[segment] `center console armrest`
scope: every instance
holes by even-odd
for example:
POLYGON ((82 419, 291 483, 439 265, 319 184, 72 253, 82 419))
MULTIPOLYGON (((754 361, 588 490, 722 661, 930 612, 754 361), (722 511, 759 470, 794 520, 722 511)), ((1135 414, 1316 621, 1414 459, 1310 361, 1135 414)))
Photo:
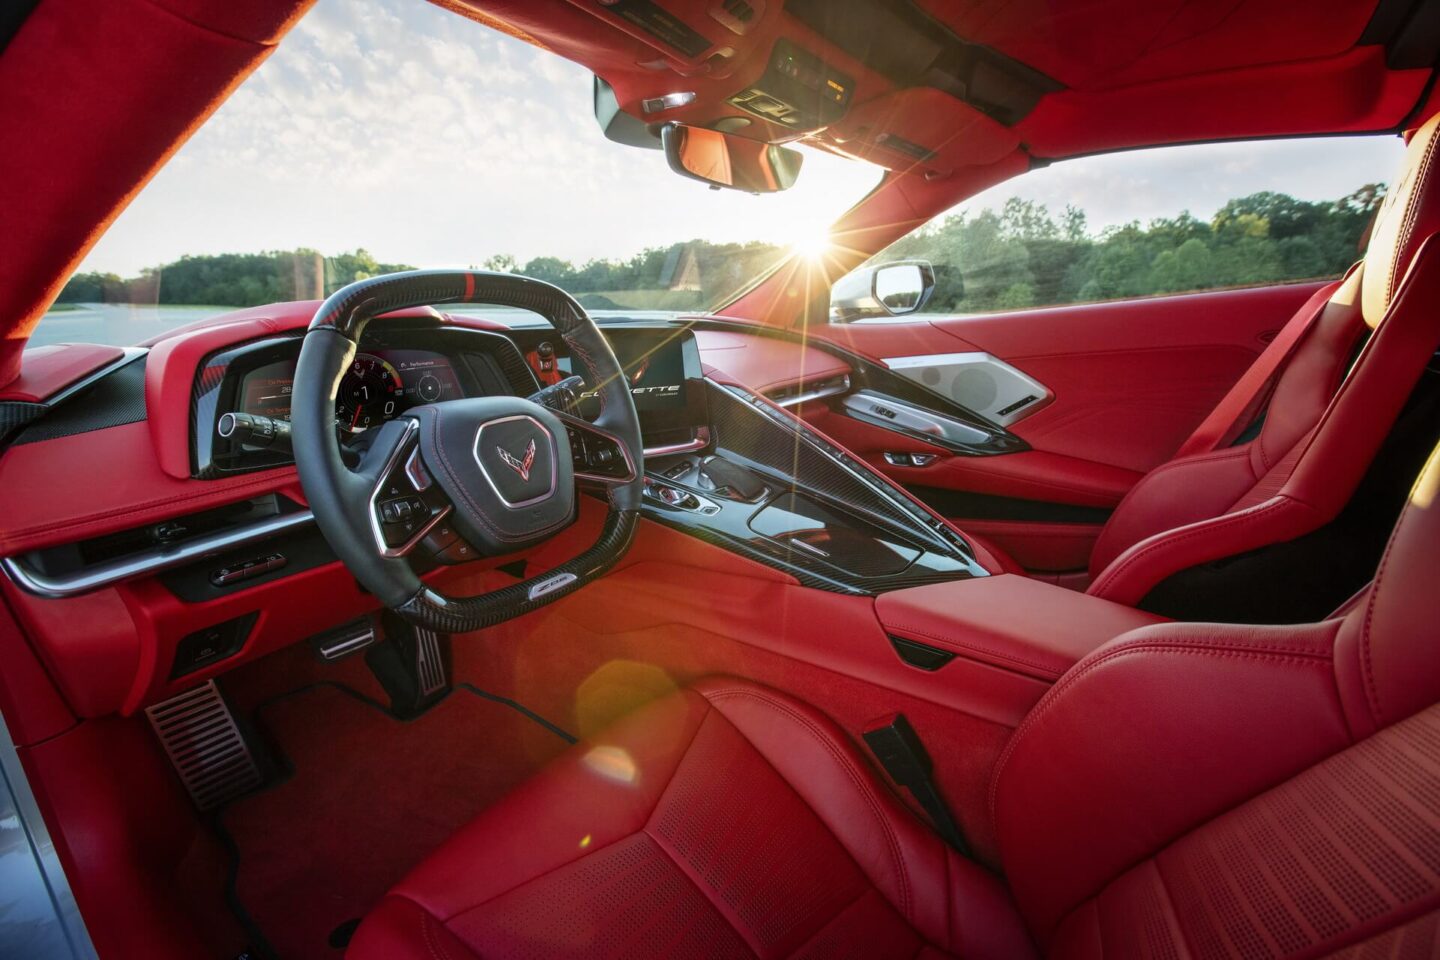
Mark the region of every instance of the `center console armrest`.
POLYGON ((1019 575, 1004 574, 923 586, 879 594, 874 601, 877 615, 887 634, 954 655, 941 670, 951 670, 960 662, 966 669, 954 671, 957 682, 973 683, 977 677, 994 676, 997 682, 991 694, 1005 688, 1013 716, 1022 716, 1043 691, 1083 657, 1117 635, 1167 619, 1108 601, 1019 575), (1005 675, 1032 683, 1002 683, 1005 675))

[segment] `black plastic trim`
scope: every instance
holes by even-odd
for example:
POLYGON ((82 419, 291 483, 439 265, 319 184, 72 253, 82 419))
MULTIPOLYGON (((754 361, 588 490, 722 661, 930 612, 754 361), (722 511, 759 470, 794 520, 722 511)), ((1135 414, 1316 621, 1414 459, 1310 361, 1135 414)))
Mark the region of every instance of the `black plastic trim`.
POLYGON ((976 493, 966 491, 907 484, 907 489, 928 506, 948 518, 963 523, 963 519, 1004 520, 1090 524, 1104 524, 1113 512, 1108 508, 1083 506, 976 493))
POLYGON ((929 672, 937 671, 953 660, 957 654, 944 650, 912 640, 892 635, 887 636, 900 660, 911 666, 929 672))
POLYGON ((2 51, 19 32, 23 25, 30 15, 39 5, 39 0, 7 0, 6 4, 0 4, 0 51, 2 51))

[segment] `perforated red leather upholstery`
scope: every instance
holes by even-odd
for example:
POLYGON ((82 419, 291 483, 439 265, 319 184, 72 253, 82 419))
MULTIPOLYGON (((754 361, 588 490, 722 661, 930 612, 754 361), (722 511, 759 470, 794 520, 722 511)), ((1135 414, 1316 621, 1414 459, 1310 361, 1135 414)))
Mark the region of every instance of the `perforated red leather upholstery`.
POLYGON ((1052 957, 1434 956, 1440 896, 1440 597, 1432 583, 1440 546, 1440 454, 1438 449, 1418 479, 1369 590, 1334 619, 1298 626, 1154 624, 1117 636, 1072 667, 1025 718, 996 766, 990 799, 1009 887, 951 851, 899 802, 838 728, 812 707, 750 682, 715 679, 651 705, 572 753, 471 824, 394 890, 361 926, 349 955, 355 960, 389 957, 1025 957, 1037 949, 1052 957))
MULTIPOLYGON (((1166 577, 1193 566, 1292 539, 1322 527, 1337 516, 1353 494, 1440 340, 1440 314, 1433 309, 1440 291, 1440 254, 1429 241, 1440 226, 1440 182, 1433 171, 1440 117, 1434 117, 1415 134, 1374 226, 1365 261, 1332 297, 1277 378, 1258 435, 1248 442, 1177 458, 1152 470, 1129 492, 1108 521, 1091 554, 1089 593, 1133 606, 1166 577), (1350 369, 1366 327, 1375 331, 1350 369)), ((1003 556, 997 556, 999 567, 1010 569, 1003 556)))
POLYGON ((348 955, 369 958, 484 957, 916 957, 1024 957, 1034 952, 1004 889, 990 873, 957 856, 883 787, 840 730, 816 710, 769 689, 741 681, 715 679, 640 710, 592 743, 580 746, 466 828, 398 887, 362 925, 348 955))
POLYGON ((1019 726, 993 774, 992 809, 1009 891, 989 873, 954 854, 898 802, 841 731, 817 711, 782 694, 739 680, 713 680, 654 703, 572 752, 463 830, 392 892, 361 926, 348 955, 354 960, 386 958, 637 957, 1025 957, 1037 950, 1057 958, 1145 957, 1434 956, 1440 900, 1440 596, 1432 581, 1440 546, 1440 455, 1438 450, 1417 482, 1368 593, 1333 620, 1295 627, 1179 624, 1148 625, 1109 641, 1069 670, 1019 726))

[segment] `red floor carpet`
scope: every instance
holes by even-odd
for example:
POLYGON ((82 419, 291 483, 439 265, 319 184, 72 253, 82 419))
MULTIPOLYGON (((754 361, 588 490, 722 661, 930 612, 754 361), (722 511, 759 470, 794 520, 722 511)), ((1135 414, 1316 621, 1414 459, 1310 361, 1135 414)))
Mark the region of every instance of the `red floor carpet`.
POLYGON ((343 951, 328 945, 334 928, 361 915, 414 865, 464 823, 567 746, 560 737, 517 710, 461 689, 415 721, 402 722, 339 687, 320 685, 279 699, 259 709, 259 722, 294 769, 294 775, 261 792, 240 799, 224 810, 220 821, 238 849, 237 900, 281 960, 340 957, 343 951))

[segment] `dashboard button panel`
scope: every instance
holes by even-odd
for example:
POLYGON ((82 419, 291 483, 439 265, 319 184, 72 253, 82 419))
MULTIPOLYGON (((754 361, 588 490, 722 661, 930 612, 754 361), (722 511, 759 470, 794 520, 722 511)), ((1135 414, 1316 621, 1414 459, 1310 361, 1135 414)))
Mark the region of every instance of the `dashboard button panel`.
POLYGON ((210 575, 210 582, 217 587, 228 586, 257 577, 265 573, 284 567, 289 560, 281 553, 273 553, 266 556, 247 560, 225 566, 213 571, 210 575))

